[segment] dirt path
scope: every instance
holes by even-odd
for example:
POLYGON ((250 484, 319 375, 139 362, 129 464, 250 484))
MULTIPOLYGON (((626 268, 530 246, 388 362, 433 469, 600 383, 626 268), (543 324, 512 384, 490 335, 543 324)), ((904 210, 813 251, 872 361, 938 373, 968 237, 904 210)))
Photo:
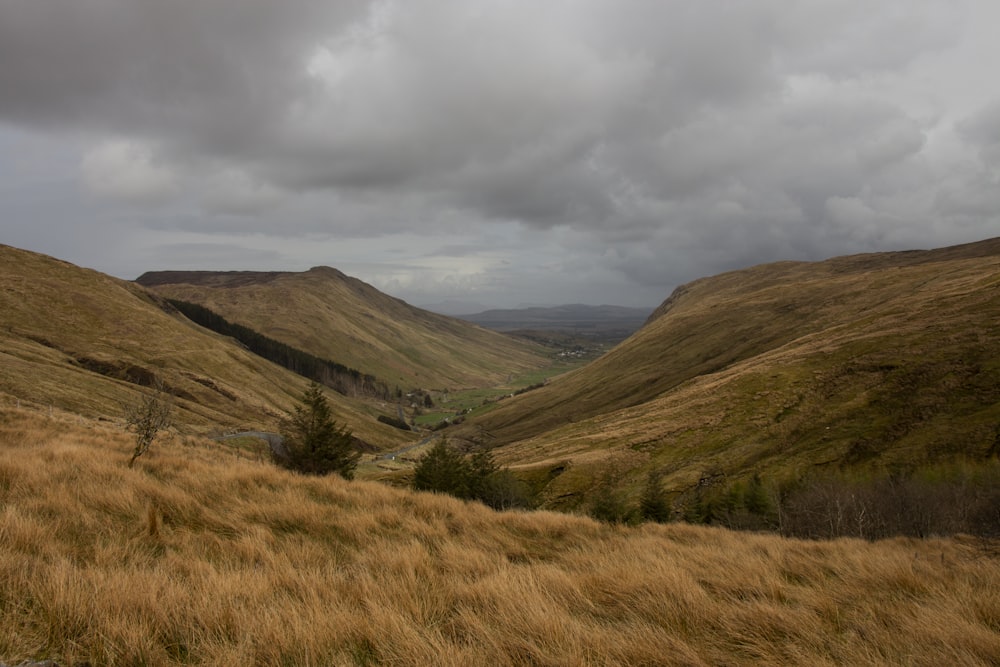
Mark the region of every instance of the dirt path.
POLYGON ((388 452, 380 456, 379 459, 386 460, 393 460, 398 456, 427 444, 438 437, 438 434, 432 434, 422 439, 417 443, 392 452, 388 452))

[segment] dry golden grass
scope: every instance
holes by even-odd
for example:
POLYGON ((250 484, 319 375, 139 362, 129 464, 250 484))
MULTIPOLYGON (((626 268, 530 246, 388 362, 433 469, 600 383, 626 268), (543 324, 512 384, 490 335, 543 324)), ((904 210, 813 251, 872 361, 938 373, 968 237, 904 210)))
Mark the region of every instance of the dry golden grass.
POLYGON ((0 408, 0 661, 50 657, 66 664, 87 660, 96 665, 353 665, 676 665, 803 664, 991 665, 1000 663, 1000 561, 963 539, 806 542, 685 525, 614 528, 580 517, 548 513, 497 513, 447 497, 412 493, 367 482, 302 478, 201 441, 175 438, 158 443, 133 470, 125 467, 131 443, 125 434, 94 423, 81 424, 23 410, 0 408))

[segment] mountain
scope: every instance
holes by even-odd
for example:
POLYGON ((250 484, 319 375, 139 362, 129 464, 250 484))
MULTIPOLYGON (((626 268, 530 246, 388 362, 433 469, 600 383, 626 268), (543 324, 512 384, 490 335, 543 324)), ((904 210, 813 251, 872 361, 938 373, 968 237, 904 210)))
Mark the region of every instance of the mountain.
POLYGON ((419 308, 444 315, 458 317, 465 313, 478 312, 487 310, 488 306, 472 301, 450 299, 440 302, 420 304, 419 308))
MULTIPOLYGON (((295 405, 306 384, 306 380, 251 353, 232 340, 192 324, 158 296, 137 285, 42 255, 0 244, 0 393, 7 403, 62 409, 84 417, 120 419, 123 403, 134 399, 139 387, 161 381, 175 400, 174 421, 182 431, 199 432, 237 428, 274 429, 278 419, 295 405)), ((362 439, 376 446, 393 446, 404 439, 397 430, 375 422, 374 408, 331 394, 332 408, 338 420, 346 423, 362 439)))
POLYGON ((317 267, 305 272, 150 272, 138 277, 137 282, 165 297, 197 303, 232 321, 315 355, 374 376, 392 386, 429 389, 464 388, 496 384, 509 376, 548 365, 540 348, 460 320, 422 310, 383 293, 369 285, 330 267, 317 267))
POLYGON ((813 263, 780 262, 701 279, 678 288, 633 336, 600 359, 541 388, 513 398, 478 418, 466 434, 495 447, 497 457, 538 475, 550 506, 572 506, 588 493, 596 478, 611 470, 635 493, 640 479, 650 471, 660 472, 671 489, 691 489, 708 478, 859 465, 887 468, 939 461, 995 457, 1000 445, 1000 238, 938 250, 857 255, 813 263))
POLYGON ((649 316, 652 309, 603 305, 597 306, 571 304, 553 307, 534 307, 518 309, 494 309, 474 314, 460 315, 460 318, 497 331, 507 332, 520 331, 552 331, 596 338, 622 340, 638 330, 649 316))

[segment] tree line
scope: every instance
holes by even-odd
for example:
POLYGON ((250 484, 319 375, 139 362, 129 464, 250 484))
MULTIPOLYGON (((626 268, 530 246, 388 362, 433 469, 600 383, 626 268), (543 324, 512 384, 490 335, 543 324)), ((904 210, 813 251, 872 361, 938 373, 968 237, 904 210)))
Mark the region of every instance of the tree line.
POLYGON ((190 320, 206 328, 239 341, 250 351, 291 371, 322 384, 344 395, 361 395, 384 399, 390 398, 390 392, 387 385, 375 377, 331 360, 321 358, 271 338, 245 326, 230 322, 217 313, 201 305, 180 300, 168 299, 169 303, 190 320))
POLYGON ((726 482, 723 476, 707 476, 695 488, 673 495, 663 487, 661 473, 650 472, 637 503, 629 503, 619 487, 609 479, 599 481, 588 509, 592 517, 615 523, 626 523, 679 521, 720 526, 736 530, 772 531, 791 537, 826 539, 846 536, 872 540, 895 536, 923 537, 961 533, 990 538, 1000 537, 1000 460, 927 465, 906 470, 838 472, 770 480, 758 476, 726 482))

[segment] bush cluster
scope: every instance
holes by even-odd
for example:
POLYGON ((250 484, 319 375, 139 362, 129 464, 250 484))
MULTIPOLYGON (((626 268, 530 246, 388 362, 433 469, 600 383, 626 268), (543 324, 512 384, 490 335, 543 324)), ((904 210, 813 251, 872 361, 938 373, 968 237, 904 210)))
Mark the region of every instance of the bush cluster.
POLYGON ((785 535, 820 539, 842 536, 877 539, 898 535, 921 537, 961 533, 992 538, 1000 537, 1000 464, 984 466, 936 468, 908 474, 899 472, 869 479, 854 479, 839 476, 804 481, 787 490, 781 502, 780 530, 785 535))
POLYGON ((513 474, 509 469, 497 467, 489 451, 483 450, 467 456, 452 448, 443 437, 438 440, 416 466, 411 486, 416 490, 446 493, 459 498, 479 501, 497 510, 528 508, 534 505, 533 495, 528 485, 513 474))
POLYGON ((641 494, 638 506, 629 505, 610 473, 606 473, 599 481, 592 497, 588 512, 591 517, 610 523, 638 524, 644 521, 664 523, 670 521, 673 511, 669 496, 662 484, 662 473, 654 470, 649 473, 641 494))

